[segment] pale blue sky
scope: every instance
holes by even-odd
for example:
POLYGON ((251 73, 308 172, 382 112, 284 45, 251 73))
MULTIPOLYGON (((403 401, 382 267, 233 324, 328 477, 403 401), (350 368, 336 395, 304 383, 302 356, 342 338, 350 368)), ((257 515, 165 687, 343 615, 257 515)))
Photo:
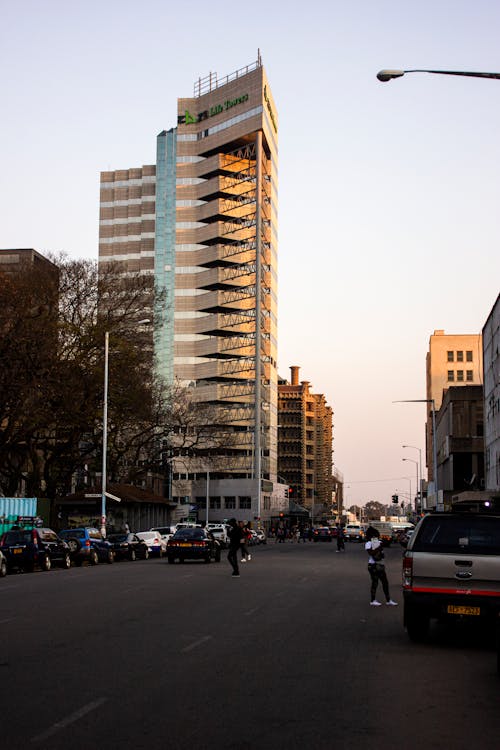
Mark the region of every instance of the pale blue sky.
POLYGON ((348 503, 390 499, 391 494, 415 489, 415 466, 401 457, 418 458, 417 451, 402 451, 402 443, 424 447, 424 405, 392 404, 395 399, 425 398, 425 353, 434 328, 451 333, 479 333, 498 293, 500 274, 499 164, 500 82, 415 74, 383 85, 376 80, 377 70, 388 67, 500 71, 498 47, 500 8, 488 0, 425 0, 415 3, 362 0, 275 4, 258 0, 249 4, 192 1, 176 5, 155 0, 28 1, 19 4, 2 0, 0 38, 2 89, 0 204, 3 208, 0 247, 34 247, 42 251, 65 251, 75 257, 97 257, 99 171, 155 163, 155 134, 176 124, 176 97, 192 95, 194 80, 214 70, 221 76, 254 61, 259 47, 279 113, 280 163, 279 370, 286 377, 290 365, 300 365, 302 377, 334 407, 335 463, 346 477, 348 503))

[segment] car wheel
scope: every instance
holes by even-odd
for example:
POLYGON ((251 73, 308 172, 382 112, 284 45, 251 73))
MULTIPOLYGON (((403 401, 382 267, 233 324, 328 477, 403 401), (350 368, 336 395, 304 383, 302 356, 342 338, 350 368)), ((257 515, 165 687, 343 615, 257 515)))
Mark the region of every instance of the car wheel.
POLYGON ((7 566, 5 560, 2 560, 0 563, 0 577, 5 577, 7 574, 7 566))
POLYGON ((81 546, 81 544, 79 540, 75 538, 69 538, 67 542, 71 554, 75 554, 80 550, 81 546))
POLYGON ((98 564, 99 560, 98 554, 96 550, 92 549, 89 556, 89 560, 90 564, 94 566, 98 564))
POLYGON ((71 566, 71 558, 69 553, 66 553, 66 554, 63 559, 62 563, 62 567, 66 569, 69 569, 71 566))
POLYGON ((131 561, 135 561, 136 559, 136 555, 135 550, 132 549, 130 552, 129 558, 131 561))
POLYGON ((168 558, 168 563, 170 564, 174 564, 175 560, 175 558, 173 556, 169 555, 168 558))
POLYGON ((40 561, 40 567, 42 571, 49 571, 51 568, 51 560, 48 554, 45 554, 40 561))
POLYGON ((145 553, 144 554, 144 559, 147 560, 149 559, 149 550, 146 549, 145 553))
POLYGON ((405 623, 408 635, 411 641, 418 643, 424 641, 427 636, 429 628, 429 617, 424 614, 415 612, 414 610, 405 610, 405 623))
POLYGON ((108 564, 112 564, 114 561, 114 554, 113 550, 108 550, 106 561, 108 564))

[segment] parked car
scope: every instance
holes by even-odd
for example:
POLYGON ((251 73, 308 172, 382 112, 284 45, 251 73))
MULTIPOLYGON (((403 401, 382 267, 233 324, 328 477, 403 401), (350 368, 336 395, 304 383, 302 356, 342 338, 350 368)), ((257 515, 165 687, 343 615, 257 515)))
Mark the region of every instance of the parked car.
POLYGON ((164 526, 160 527, 154 527, 149 530, 151 531, 159 533, 166 545, 169 538, 174 534, 176 529, 171 526, 164 526))
POLYGON ((485 625, 489 622, 497 631, 498 655, 497 660, 500 671, 500 516, 474 513, 454 513, 432 513, 421 519, 411 537, 403 557, 404 623, 411 641, 421 641, 426 638, 431 620, 452 621, 457 619, 485 625))
POLYGON ((71 564, 70 551, 68 546, 53 530, 46 528, 29 529, 13 529, 4 533, 0 540, 0 549, 4 556, 8 570, 17 569, 32 572, 37 565, 46 572, 51 569, 53 562, 65 568, 69 568, 71 564))
POLYGON ((60 536, 68 545, 71 557, 76 566, 80 566, 85 560, 92 565, 97 565, 101 560, 110 564, 114 562, 114 554, 111 545, 102 535, 98 529, 91 527, 81 527, 79 528, 61 530, 60 536))
POLYGON ((263 529, 258 529, 257 528, 256 533, 258 539, 258 543, 262 544, 266 544, 267 542, 267 538, 265 533, 263 529))
POLYGON ((139 538, 136 534, 123 532, 108 535, 108 540, 111 545, 114 554, 115 560, 122 560, 127 559, 133 561, 137 559, 143 559, 147 560, 149 557, 149 552, 148 547, 145 541, 139 538))
POLYGON ((333 536, 332 529, 329 527, 316 527, 313 532, 313 542, 323 541, 328 542, 332 542, 333 536))
POLYGON ((6 559, 2 552, 0 550, 0 577, 5 577, 7 573, 7 566, 6 559))
POLYGON ((150 555, 153 556, 163 557, 167 549, 167 542, 162 537, 159 531, 145 531, 143 532, 137 532, 137 536, 146 543, 150 555))
POLYGON ((215 540, 212 534, 205 529, 200 527, 181 529, 174 534, 169 541, 167 547, 167 558, 169 563, 174 563, 176 558, 181 562, 187 559, 203 559, 206 563, 210 563, 212 559, 216 562, 220 562, 221 556, 221 548, 219 542, 215 540))

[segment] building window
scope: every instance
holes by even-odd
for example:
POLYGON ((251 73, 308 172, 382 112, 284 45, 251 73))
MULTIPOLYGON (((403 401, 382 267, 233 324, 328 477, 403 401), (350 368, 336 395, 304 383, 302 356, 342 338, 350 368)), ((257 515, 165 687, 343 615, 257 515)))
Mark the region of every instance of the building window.
POLYGON ((457 381, 464 381, 464 371, 462 370, 458 370, 457 373, 457 381))
POLYGON ((450 370, 449 370, 447 375, 447 379, 449 382, 454 381, 454 371, 450 370))
POLYGON ((457 361, 459 362, 463 362, 464 360, 463 351, 457 351, 457 361))
POLYGON ((468 362, 472 362, 473 360, 473 352, 471 351, 466 351, 466 361, 468 362))
POLYGON ((472 382, 473 380, 473 371, 471 370, 467 370, 466 373, 466 378, 467 382, 472 382))
POLYGON ((217 497, 213 496, 215 497, 210 497, 210 509, 214 510, 218 510, 221 509, 221 497, 217 497))
POLYGON ((447 351, 447 361, 449 362, 453 362, 454 360, 454 352, 452 351, 447 351))
POLYGON ((235 509, 236 507, 236 498, 233 496, 227 496, 229 497, 225 497, 225 508, 228 509, 235 509))
POLYGON ((244 510, 251 509, 251 497, 247 496, 241 496, 239 499, 239 508, 244 510))

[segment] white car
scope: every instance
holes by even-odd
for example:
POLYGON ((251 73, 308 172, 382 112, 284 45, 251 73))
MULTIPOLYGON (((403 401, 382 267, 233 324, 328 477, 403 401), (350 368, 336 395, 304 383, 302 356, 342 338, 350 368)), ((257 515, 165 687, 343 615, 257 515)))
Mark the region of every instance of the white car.
POLYGON ((154 555, 162 557, 166 554, 167 546, 167 542, 162 537, 158 530, 151 531, 137 532, 137 536, 147 544, 150 555, 154 555))
POLYGON ((344 538, 349 541, 356 541, 361 542, 364 538, 364 530, 360 524, 347 524, 344 529, 344 538))
POLYGON ((167 526, 163 526, 161 527, 154 527, 150 529, 150 531, 159 533, 167 545, 168 541, 175 532, 175 527, 167 526))
POLYGON ((221 547, 226 547, 229 542, 229 534, 228 532, 229 528, 226 524, 208 523, 206 527, 207 532, 211 533, 214 538, 220 543, 221 547))

